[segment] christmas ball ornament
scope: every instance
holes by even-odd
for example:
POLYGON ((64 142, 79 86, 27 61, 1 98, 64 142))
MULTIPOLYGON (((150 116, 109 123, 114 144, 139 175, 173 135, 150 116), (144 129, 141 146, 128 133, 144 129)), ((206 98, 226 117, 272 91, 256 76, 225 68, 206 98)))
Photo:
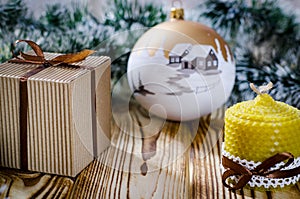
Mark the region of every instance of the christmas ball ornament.
POLYGON ((127 75, 129 84, 135 98, 142 106, 157 116, 171 120, 180 121, 192 120, 212 112, 224 104, 230 95, 234 84, 235 74, 235 65, 232 53, 224 39, 212 29, 202 24, 183 19, 184 13, 182 8, 172 8, 170 17, 170 21, 159 24, 150 29, 140 37, 133 48, 128 61, 127 75))

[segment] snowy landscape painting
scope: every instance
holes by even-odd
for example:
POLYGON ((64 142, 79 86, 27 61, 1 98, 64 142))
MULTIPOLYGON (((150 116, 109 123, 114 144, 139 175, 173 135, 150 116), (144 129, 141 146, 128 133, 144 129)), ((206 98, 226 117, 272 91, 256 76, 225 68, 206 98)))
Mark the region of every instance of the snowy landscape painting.
POLYGON ((134 97, 146 104, 146 108, 154 104, 160 104, 168 110, 176 110, 172 107, 181 106, 184 104, 191 104, 181 111, 192 112, 196 110, 200 110, 207 113, 216 106, 220 106, 220 103, 224 103, 229 96, 225 93, 231 93, 225 89, 231 89, 234 81, 235 73, 234 64, 228 47, 226 47, 228 57, 224 58, 218 41, 216 38, 217 50, 211 45, 184 43, 180 43, 174 44, 173 48, 167 53, 163 46, 160 48, 143 48, 132 52, 128 63, 130 69, 127 74, 130 88, 133 92, 134 97))

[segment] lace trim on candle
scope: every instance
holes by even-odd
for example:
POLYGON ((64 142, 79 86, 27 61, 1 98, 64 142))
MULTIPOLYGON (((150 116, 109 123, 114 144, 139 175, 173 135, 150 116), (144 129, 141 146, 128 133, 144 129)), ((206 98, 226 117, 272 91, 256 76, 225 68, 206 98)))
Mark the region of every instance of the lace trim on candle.
MULTIPOLYGON (((300 174, 287 178, 268 178, 261 176, 253 175, 251 179, 248 183, 249 186, 253 188, 256 187, 264 187, 265 189, 276 188, 283 188, 284 186, 297 184, 296 183, 300 180, 300 174)), ((258 166, 261 162, 248 161, 244 159, 239 159, 241 158, 232 155, 224 149, 224 144, 222 147, 222 155, 247 168, 251 170, 258 166)), ((281 170, 286 170, 295 168, 300 166, 300 157, 296 158, 295 158, 293 163, 284 169, 281 170)), ((284 165, 284 162, 282 162, 277 164, 269 170, 275 170, 279 168, 280 168, 280 166, 284 165)), ((234 176, 233 176, 229 178, 237 183, 238 179, 238 178, 234 176)), ((221 163, 221 167, 222 173, 224 173, 225 169, 221 163)))

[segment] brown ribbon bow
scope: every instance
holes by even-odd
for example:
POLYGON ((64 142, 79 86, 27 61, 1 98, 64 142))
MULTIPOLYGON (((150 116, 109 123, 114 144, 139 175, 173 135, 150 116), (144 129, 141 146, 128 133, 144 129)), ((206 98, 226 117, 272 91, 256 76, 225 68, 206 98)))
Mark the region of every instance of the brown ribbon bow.
POLYGON ((15 45, 21 42, 26 42, 33 50, 35 54, 36 55, 30 55, 22 52, 21 51, 19 56, 15 56, 13 52, 13 55, 15 59, 10 60, 9 62, 14 63, 20 63, 37 64, 42 65, 35 69, 23 75, 21 79, 26 79, 31 76, 50 66, 67 65, 74 63, 79 62, 83 60, 87 57, 95 52, 95 51, 86 49, 80 52, 72 54, 68 54, 60 55, 50 60, 45 59, 44 53, 43 52, 40 46, 34 42, 29 40, 16 40, 15 45))
POLYGON ((283 152, 284 153, 279 153, 267 159, 255 168, 251 170, 243 166, 224 156, 222 158, 222 163, 225 169, 227 169, 222 176, 222 182, 224 186, 232 190, 242 189, 251 179, 253 175, 262 176, 268 178, 285 178, 292 177, 296 175, 300 174, 300 166, 292 169, 286 170, 282 170, 290 165, 294 161, 294 157, 291 153, 283 152), (226 181, 230 176, 235 176, 239 177, 237 183, 233 185, 229 185, 226 181), (288 161, 279 168, 275 170, 271 170, 269 169, 279 163, 283 161, 288 161))
MULTIPOLYGON (((20 129, 20 143, 21 161, 20 165, 22 169, 27 170, 28 168, 27 145, 27 122, 28 100, 27 83, 27 79, 31 76, 38 73, 43 70, 51 66, 72 66, 70 64, 82 61, 83 60, 90 55, 96 51, 90 50, 84 50, 80 52, 72 54, 68 54, 60 55, 52 59, 48 60, 46 59, 42 50, 40 46, 34 42, 29 40, 16 40, 15 44, 22 42, 27 43, 34 51, 35 55, 25 54, 27 53, 20 52, 20 55, 16 56, 12 51, 13 57, 16 58, 8 61, 12 63, 29 64, 36 64, 41 65, 31 70, 23 75, 20 79, 20 108, 19 106, 20 112, 20 119, 19 117, 20 125, 19 123, 20 129)), ((82 67, 86 69, 89 69, 89 67, 82 67)), ((78 66, 73 66, 74 67, 80 67, 78 66)), ((94 117, 93 121, 96 119, 94 117)))

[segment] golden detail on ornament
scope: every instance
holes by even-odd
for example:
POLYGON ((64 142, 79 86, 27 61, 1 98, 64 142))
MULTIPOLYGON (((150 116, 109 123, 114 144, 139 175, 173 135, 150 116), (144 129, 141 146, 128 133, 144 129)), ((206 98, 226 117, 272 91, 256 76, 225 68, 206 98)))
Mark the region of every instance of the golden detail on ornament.
POLYGON ((170 13, 170 19, 171 21, 178 20, 183 20, 184 18, 184 9, 182 7, 182 2, 180 1, 176 1, 176 0, 172 2, 172 7, 170 13), (180 7, 176 7, 175 4, 177 2, 181 3, 180 4, 180 7))
MULTIPOLYGON (((227 62, 229 58, 233 62, 233 55, 230 50, 227 44, 220 35, 219 35, 212 29, 202 24, 196 22, 184 20, 184 10, 182 7, 172 7, 170 13, 170 21, 159 24, 148 31, 147 34, 143 35, 134 46, 134 49, 143 48, 147 48, 150 56, 154 56, 158 49, 163 47, 165 56, 168 57, 173 48, 175 47, 174 42, 170 42, 162 44, 162 41, 160 37, 153 37, 152 34, 164 36, 167 35, 169 41, 176 41, 176 43, 183 43, 187 42, 187 37, 192 45, 193 44, 212 45, 214 49, 217 53, 221 51, 224 58, 227 62), (217 42, 214 40, 218 40, 217 42)), ((173 6, 174 6, 175 1, 173 1, 173 6)))

